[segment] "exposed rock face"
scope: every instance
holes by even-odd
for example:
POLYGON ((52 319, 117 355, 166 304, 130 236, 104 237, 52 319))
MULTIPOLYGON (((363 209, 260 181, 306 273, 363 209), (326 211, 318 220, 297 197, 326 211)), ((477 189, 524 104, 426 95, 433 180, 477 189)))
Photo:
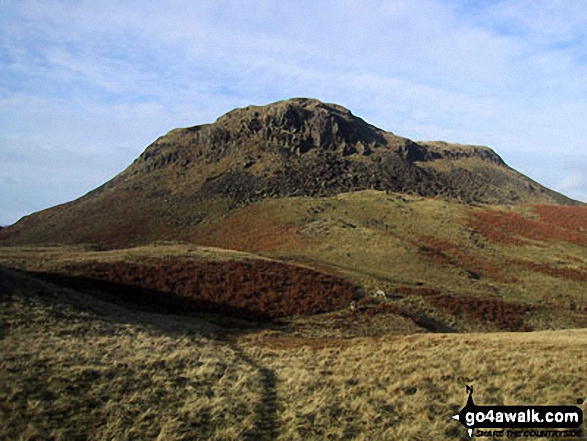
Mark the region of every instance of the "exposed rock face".
POLYGON ((193 226, 205 219, 211 205, 219 201, 229 207, 241 206, 269 197, 309 196, 316 197, 369 189, 455 199, 468 203, 541 203, 572 204, 576 202, 544 187, 508 167, 496 153, 487 147, 459 145, 442 142, 415 142, 374 127, 340 106, 311 99, 297 98, 262 106, 251 106, 229 112, 214 123, 174 130, 154 142, 120 175, 76 201, 27 217, 14 226, 3 230, 0 239, 22 235, 22 239, 30 243, 40 237, 45 241, 66 236, 68 242, 103 241, 112 231, 132 237, 157 236, 153 232, 193 226))
POLYGON ((494 151, 486 147, 457 145, 440 142, 417 143, 374 127, 340 106, 309 99, 297 98, 261 107, 252 106, 234 110, 219 118, 216 123, 175 130, 153 143, 117 180, 127 182, 145 178, 150 174, 171 172, 192 175, 192 190, 205 198, 220 196, 231 198, 236 205, 247 203, 266 197, 281 197, 298 195, 321 196, 370 188, 380 190, 456 198, 468 203, 498 203, 543 202, 568 203, 572 201, 535 183, 510 169, 494 151))
POLYGON ((264 153, 271 153, 291 161, 310 153, 320 156, 331 152, 329 159, 348 157, 352 155, 369 156, 375 151, 392 146, 409 161, 420 160, 426 156, 426 149, 408 140, 393 135, 368 124, 342 107, 308 99, 294 99, 262 107, 250 107, 234 110, 221 117, 213 124, 197 126, 185 129, 179 129, 158 140, 143 153, 136 163, 138 170, 151 171, 175 163, 185 166, 194 161, 202 161, 206 164, 218 161, 225 156, 242 157, 244 169, 253 165, 259 160, 254 157, 264 153))

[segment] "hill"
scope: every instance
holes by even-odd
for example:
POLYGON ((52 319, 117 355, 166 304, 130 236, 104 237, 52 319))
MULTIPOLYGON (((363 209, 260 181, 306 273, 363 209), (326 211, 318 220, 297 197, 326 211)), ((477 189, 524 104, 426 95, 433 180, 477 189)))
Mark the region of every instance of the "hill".
POLYGON ((373 127, 340 106, 304 99, 294 99, 265 106, 233 110, 211 124, 175 130, 151 144, 122 174, 78 200, 31 215, 0 231, 0 265, 27 271, 45 279, 113 299, 123 296, 172 311, 205 311, 240 317, 279 321, 310 335, 378 335, 387 333, 539 330, 581 327, 587 324, 587 208, 543 187, 506 166, 498 155, 488 148, 433 142, 417 143, 373 127), (350 302, 358 302, 352 317, 347 316, 350 302), (376 291, 386 292, 385 297, 372 298, 376 291))
POLYGON ((473 384, 478 404, 573 405, 584 396, 587 332, 587 317, 587 207, 543 187, 508 167, 495 152, 485 147, 429 142, 414 142, 373 127, 339 106, 301 98, 264 106, 236 109, 211 124, 173 131, 153 143, 121 174, 78 200, 36 213, 0 231, 0 378, 5 379, 0 392, 0 439, 269 439, 470 439, 463 428, 451 418, 466 402, 465 385, 473 384))
POLYGON ((26 217, 0 232, 0 243, 19 244, 33 243, 56 244, 97 243, 110 248, 149 243, 154 240, 182 240, 198 232, 200 222, 268 198, 282 198, 299 196, 322 197, 368 189, 460 201, 469 204, 555 204, 572 205, 577 203, 544 187, 508 167, 498 155, 489 148, 436 142, 418 143, 374 127, 340 106, 309 99, 292 99, 260 107, 251 106, 229 112, 214 123, 174 130, 154 142, 123 172, 102 186, 79 199, 26 217))
POLYGON ((534 205, 473 207, 456 202, 370 190, 320 198, 299 197, 267 199, 205 219, 187 240, 108 250, 96 245, 0 247, 0 265, 17 268, 56 283, 113 297, 123 297, 165 307, 170 312, 193 311, 219 312, 231 316, 275 320, 305 335, 353 336, 421 332, 519 331, 587 327, 587 298, 584 291, 587 280, 587 207, 534 205), (353 313, 348 312, 351 301, 359 302, 353 313), (386 292, 384 297, 373 297, 378 290, 386 292))

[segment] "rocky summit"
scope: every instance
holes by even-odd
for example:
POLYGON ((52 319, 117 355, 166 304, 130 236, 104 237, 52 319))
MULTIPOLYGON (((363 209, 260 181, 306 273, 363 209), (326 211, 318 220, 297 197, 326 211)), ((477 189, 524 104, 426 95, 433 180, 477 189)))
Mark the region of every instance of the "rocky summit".
POLYGON ((296 98, 263 106, 250 106, 229 112, 213 123, 173 130, 155 141, 121 174, 77 200, 24 218, 16 224, 1 231, 0 240, 12 243, 80 243, 84 242, 137 243, 162 237, 173 240, 183 229, 195 226, 212 213, 222 213, 268 198, 283 198, 297 196, 322 197, 369 189, 388 192, 457 200, 467 204, 515 204, 526 203, 572 205, 576 202, 537 183, 507 166, 495 152, 487 147, 453 144, 439 141, 415 142, 375 127, 338 105, 324 103, 314 99, 296 98))
POLYGON ((219 196, 229 198, 236 205, 247 203, 266 197, 309 196, 322 196, 367 189, 460 199, 467 203, 507 203, 538 202, 571 203, 569 199, 545 188, 507 167, 501 158, 489 148, 434 142, 418 143, 372 126, 343 107, 314 100, 297 98, 260 107, 254 106, 234 110, 219 118, 215 123, 175 130, 154 142, 132 165, 109 185, 145 185, 143 181, 159 177, 159 188, 171 191, 182 184, 176 180, 179 175, 188 183, 191 193, 206 198, 219 196))

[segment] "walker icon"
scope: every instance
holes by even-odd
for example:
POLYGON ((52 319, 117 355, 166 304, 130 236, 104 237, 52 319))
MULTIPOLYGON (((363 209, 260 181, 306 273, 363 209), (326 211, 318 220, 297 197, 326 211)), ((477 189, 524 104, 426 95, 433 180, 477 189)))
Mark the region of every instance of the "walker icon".
POLYGON ((471 438, 472 436, 474 427, 469 427, 469 425, 465 423, 466 417, 467 412, 473 412, 476 406, 473 401, 472 395, 473 389, 471 386, 467 385, 466 390, 468 394, 468 398, 467 403, 460 412, 452 417, 454 419, 461 422, 464 426, 468 428, 468 433, 471 438))
POLYGON ((583 423, 583 412, 578 406, 521 406, 517 405, 511 406, 500 405, 492 406, 477 406, 473 400, 473 388, 467 385, 466 390, 468 394, 467 404, 452 418, 458 421, 467 429, 470 438, 473 434, 474 429, 530 428, 577 428, 583 423))

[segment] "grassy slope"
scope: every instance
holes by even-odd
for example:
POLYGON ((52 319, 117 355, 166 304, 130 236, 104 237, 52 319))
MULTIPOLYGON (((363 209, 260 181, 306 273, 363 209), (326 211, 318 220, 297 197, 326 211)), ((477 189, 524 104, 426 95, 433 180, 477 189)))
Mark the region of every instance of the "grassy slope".
POLYGON ((262 258, 290 262, 342 275, 356 283, 367 297, 377 289, 383 289, 391 295, 384 303, 426 316, 456 331, 490 331, 502 329, 555 329, 587 326, 587 207, 537 206, 471 206, 445 200, 388 194, 375 191, 364 191, 323 198, 292 198, 270 199, 235 210, 211 212, 207 218, 196 226, 178 230, 179 239, 186 242, 108 251, 93 251, 91 247, 0 247, 0 264, 34 271, 61 272, 73 264, 91 261, 112 262, 120 261, 141 262, 147 259, 158 259, 162 262, 177 257, 193 261, 253 259, 262 258), (522 325, 510 326, 499 317, 487 318, 492 314, 503 315, 502 310, 519 309, 522 325))
POLYGON ((367 295, 379 287, 401 298, 400 303, 421 309, 428 307, 417 293, 435 290, 449 296, 494 299, 534 306, 543 309, 533 314, 532 327, 540 329, 563 326, 585 326, 587 267, 587 207, 531 206, 477 207, 436 199, 391 195, 374 191, 363 191, 326 198, 294 198, 269 200, 231 212, 227 215, 205 221, 184 239, 207 245, 253 252, 266 256, 307 263, 316 267, 334 269, 363 286, 367 295))
POLYGON ((445 334, 346 340, 322 338, 310 340, 276 332, 232 329, 230 333, 200 318, 168 316, 127 309, 14 272, 0 269, 2 338, 0 342, 2 387, 0 391, 0 439, 224 439, 408 439, 468 439, 462 426, 448 419, 466 403, 465 384, 474 384, 477 404, 575 404, 576 398, 583 398, 587 389, 583 369, 587 362, 587 331, 575 330, 527 333, 445 334))
POLYGON ((363 287, 365 295, 380 287, 392 295, 371 305, 390 307, 391 314, 372 315, 347 311, 293 319, 280 328, 255 328, 242 322, 203 315, 177 317, 107 303, 83 293, 34 279, 24 274, 0 268, 1 320, 1 439, 366 439, 468 439, 463 428, 448 418, 465 404, 464 384, 474 384, 477 404, 575 404, 576 398, 584 398, 587 387, 582 370, 587 363, 586 330, 568 330, 521 333, 424 334, 417 324, 392 312, 398 307, 423 314, 457 331, 499 331, 498 321, 486 321, 488 299, 535 307, 523 318, 535 329, 586 328, 587 208, 546 206, 474 207, 446 201, 365 191, 328 198, 293 198, 268 200, 228 212, 212 212, 204 222, 183 230, 182 241, 106 251, 90 246, 56 247, 0 247, 0 265, 50 273, 94 261, 110 263, 185 260, 191 262, 265 259, 291 262, 343 275, 363 287), (458 302, 453 298, 480 299, 480 304, 458 302))

